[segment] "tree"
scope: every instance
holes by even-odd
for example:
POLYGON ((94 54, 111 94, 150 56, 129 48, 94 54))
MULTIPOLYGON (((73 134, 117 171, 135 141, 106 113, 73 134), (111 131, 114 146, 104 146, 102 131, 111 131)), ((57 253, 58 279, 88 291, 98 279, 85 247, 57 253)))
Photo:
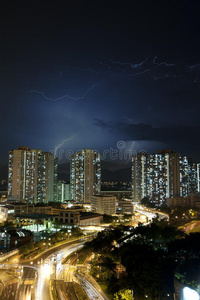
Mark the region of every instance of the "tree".
POLYGON ((167 207, 167 204, 162 204, 160 208, 160 211, 165 213, 170 214, 171 213, 171 209, 168 205, 167 207))
POLYGON ((24 245, 20 247, 19 252, 20 254, 24 254, 27 255, 28 254, 35 249, 34 243, 32 242, 28 242, 30 243, 24 244, 24 245))
POLYGON ((103 223, 111 223, 119 219, 118 218, 117 216, 113 216, 105 214, 103 216, 103 223))
POLYGON ((73 227, 71 231, 71 232, 74 237, 78 237, 82 235, 83 234, 82 230, 78 227, 73 227))
POLYGON ((151 208, 155 208, 155 205, 150 201, 148 197, 144 197, 141 201, 141 204, 147 207, 151 208))
POLYGON ((131 300, 135 298, 132 298, 132 294, 131 290, 127 289, 121 289, 120 291, 114 294, 114 300, 131 300))
POLYGON ((51 223, 53 223, 53 227, 56 229, 56 233, 58 228, 59 229, 62 227, 63 223, 61 221, 55 220, 51 223))

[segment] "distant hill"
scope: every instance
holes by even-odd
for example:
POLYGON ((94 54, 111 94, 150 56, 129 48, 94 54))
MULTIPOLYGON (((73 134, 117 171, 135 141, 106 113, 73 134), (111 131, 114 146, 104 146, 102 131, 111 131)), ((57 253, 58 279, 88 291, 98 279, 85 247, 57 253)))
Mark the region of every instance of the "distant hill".
MULTIPOLYGON (((126 182, 130 182, 131 180, 131 169, 130 167, 124 168, 123 169, 121 165, 114 164, 116 163, 108 162, 109 163, 102 162, 102 181, 116 181, 121 182, 125 181, 126 182)), ((64 163, 66 164, 62 164, 58 165, 58 176, 59 180, 64 180, 69 182, 70 180, 70 163, 64 163)))
POLYGON ((0 168, 0 180, 7 180, 8 176, 8 164, 4 164, 6 165, 1 165, 0 168))
POLYGON ((107 181, 124 182, 130 182, 131 180, 131 169, 129 168, 124 168, 126 169, 121 169, 113 171, 107 169, 103 170, 102 171, 102 176, 101 180, 103 181, 107 181))
MULTIPOLYGON (((129 166, 128 165, 126 169, 122 164, 118 164, 113 162, 107 162, 103 161, 102 164, 102 181, 115 181, 122 182, 120 181, 130 182, 131 180, 131 167, 129 166)), ((58 176, 59 180, 64 180, 68 182, 70 181, 70 163, 68 162, 69 163, 59 164, 58 167, 58 176)), ((6 164, 1 166, 0 167, 0 180, 6 179, 7 181, 8 173, 8 165, 6 164)))

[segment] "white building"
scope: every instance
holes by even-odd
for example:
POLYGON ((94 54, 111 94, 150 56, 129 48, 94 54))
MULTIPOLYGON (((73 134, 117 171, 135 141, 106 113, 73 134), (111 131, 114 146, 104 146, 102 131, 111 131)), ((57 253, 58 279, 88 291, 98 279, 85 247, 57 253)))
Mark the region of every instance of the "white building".
POLYGON ((8 175, 8 200, 18 200, 16 201, 24 200, 29 203, 35 203, 40 202, 47 203, 50 201, 56 201, 57 193, 56 187, 57 185, 57 159, 55 158, 49 153, 36 149, 31 150, 29 147, 18 147, 17 151, 16 149, 9 152, 8 175))
POLYGON ((85 149, 76 153, 71 156, 70 167, 70 195, 71 193, 70 199, 74 200, 77 202, 90 203, 91 196, 100 193, 101 183, 101 173, 100 158, 100 154, 90 149, 85 149))
POLYGON ((91 196, 91 210, 96 213, 111 215, 115 214, 116 212, 116 201, 117 201, 115 196, 105 195, 106 196, 94 195, 96 196, 91 196))

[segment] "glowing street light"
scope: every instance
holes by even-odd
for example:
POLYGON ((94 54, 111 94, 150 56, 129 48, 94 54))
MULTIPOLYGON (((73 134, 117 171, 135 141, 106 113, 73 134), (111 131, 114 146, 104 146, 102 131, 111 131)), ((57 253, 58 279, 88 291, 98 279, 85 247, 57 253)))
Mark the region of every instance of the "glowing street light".
POLYGON ((200 298, 198 293, 194 290, 188 287, 185 287, 183 290, 183 300, 199 300, 200 298))

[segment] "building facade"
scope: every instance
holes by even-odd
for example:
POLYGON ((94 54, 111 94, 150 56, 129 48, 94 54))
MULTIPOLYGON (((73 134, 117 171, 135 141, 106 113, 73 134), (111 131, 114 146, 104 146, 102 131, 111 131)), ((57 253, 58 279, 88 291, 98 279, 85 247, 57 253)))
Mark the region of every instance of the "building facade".
POLYGON ((8 200, 16 200, 18 201, 23 200, 29 203, 47 203, 50 201, 56 201, 57 193, 57 159, 49 153, 40 151, 39 149, 32 149, 32 150, 28 147, 18 147, 18 150, 13 150, 9 152, 8 175, 8 200))
POLYGON ((187 197, 189 193, 189 165, 188 158, 185 156, 181 157, 180 155, 180 196, 183 197, 187 197))
POLYGON ((146 152, 141 152, 132 157, 132 186, 133 198, 135 202, 141 201, 146 195, 147 197, 147 172, 148 156, 146 152))
POLYGON ((179 206, 184 207, 194 207, 199 209, 200 207, 200 194, 196 194, 192 193, 187 197, 175 196, 172 198, 167 199, 167 205, 170 207, 175 207, 179 206))
POLYGON ((197 164, 191 160, 189 162, 188 182, 188 194, 190 195, 192 193, 197 193, 198 191, 198 186, 197 169, 197 164))
POLYGON ((144 197, 148 197, 157 207, 165 204, 167 199, 175 197, 181 197, 178 199, 183 199, 183 197, 188 197, 192 194, 197 194, 200 190, 200 164, 195 163, 190 159, 185 156, 181 156, 177 153, 175 153, 171 150, 161 150, 154 154, 147 155, 144 151, 133 156, 132 161, 132 197, 134 202, 141 201, 144 197))
POLYGON ((133 215, 134 213, 134 207, 131 201, 120 200, 118 203, 117 212, 124 215, 126 214, 133 215))
POLYGON ((200 164, 197 164, 190 159, 189 159, 185 156, 181 157, 180 158, 180 196, 186 197, 190 195, 191 193, 195 193, 199 192, 199 172, 200 164))
POLYGON ((57 188, 57 201, 62 203, 67 200, 70 200, 70 185, 68 184, 64 181, 58 181, 57 188))
POLYGON ((143 152, 139 153, 132 158, 132 183, 133 201, 141 201, 144 197, 148 197, 156 206, 160 206, 165 203, 167 198, 180 194, 180 175, 179 154, 175 153, 171 150, 161 150, 157 153, 148 155, 143 152))
POLYGON ((148 180, 147 178, 148 186, 147 188, 149 197, 156 206, 160 206, 166 203, 166 199, 180 194, 180 173, 179 158, 179 154, 175 153, 171 150, 160 150, 157 154, 153 154, 149 155, 148 172, 147 171, 148 180))
POLYGON ((91 209, 93 212, 103 214, 112 215, 116 213, 116 202, 117 200, 115 196, 105 195, 106 196, 98 195, 94 195, 96 196, 91 196, 91 209))
POLYGON ((99 194, 101 186, 101 171, 100 158, 100 154, 90 149, 85 149, 76 153, 71 156, 70 165, 70 199, 71 199, 77 202, 90 203, 92 195, 99 194))
POLYGON ((200 163, 198 163, 197 166, 197 190, 199 194, 200 192, 200 163))

